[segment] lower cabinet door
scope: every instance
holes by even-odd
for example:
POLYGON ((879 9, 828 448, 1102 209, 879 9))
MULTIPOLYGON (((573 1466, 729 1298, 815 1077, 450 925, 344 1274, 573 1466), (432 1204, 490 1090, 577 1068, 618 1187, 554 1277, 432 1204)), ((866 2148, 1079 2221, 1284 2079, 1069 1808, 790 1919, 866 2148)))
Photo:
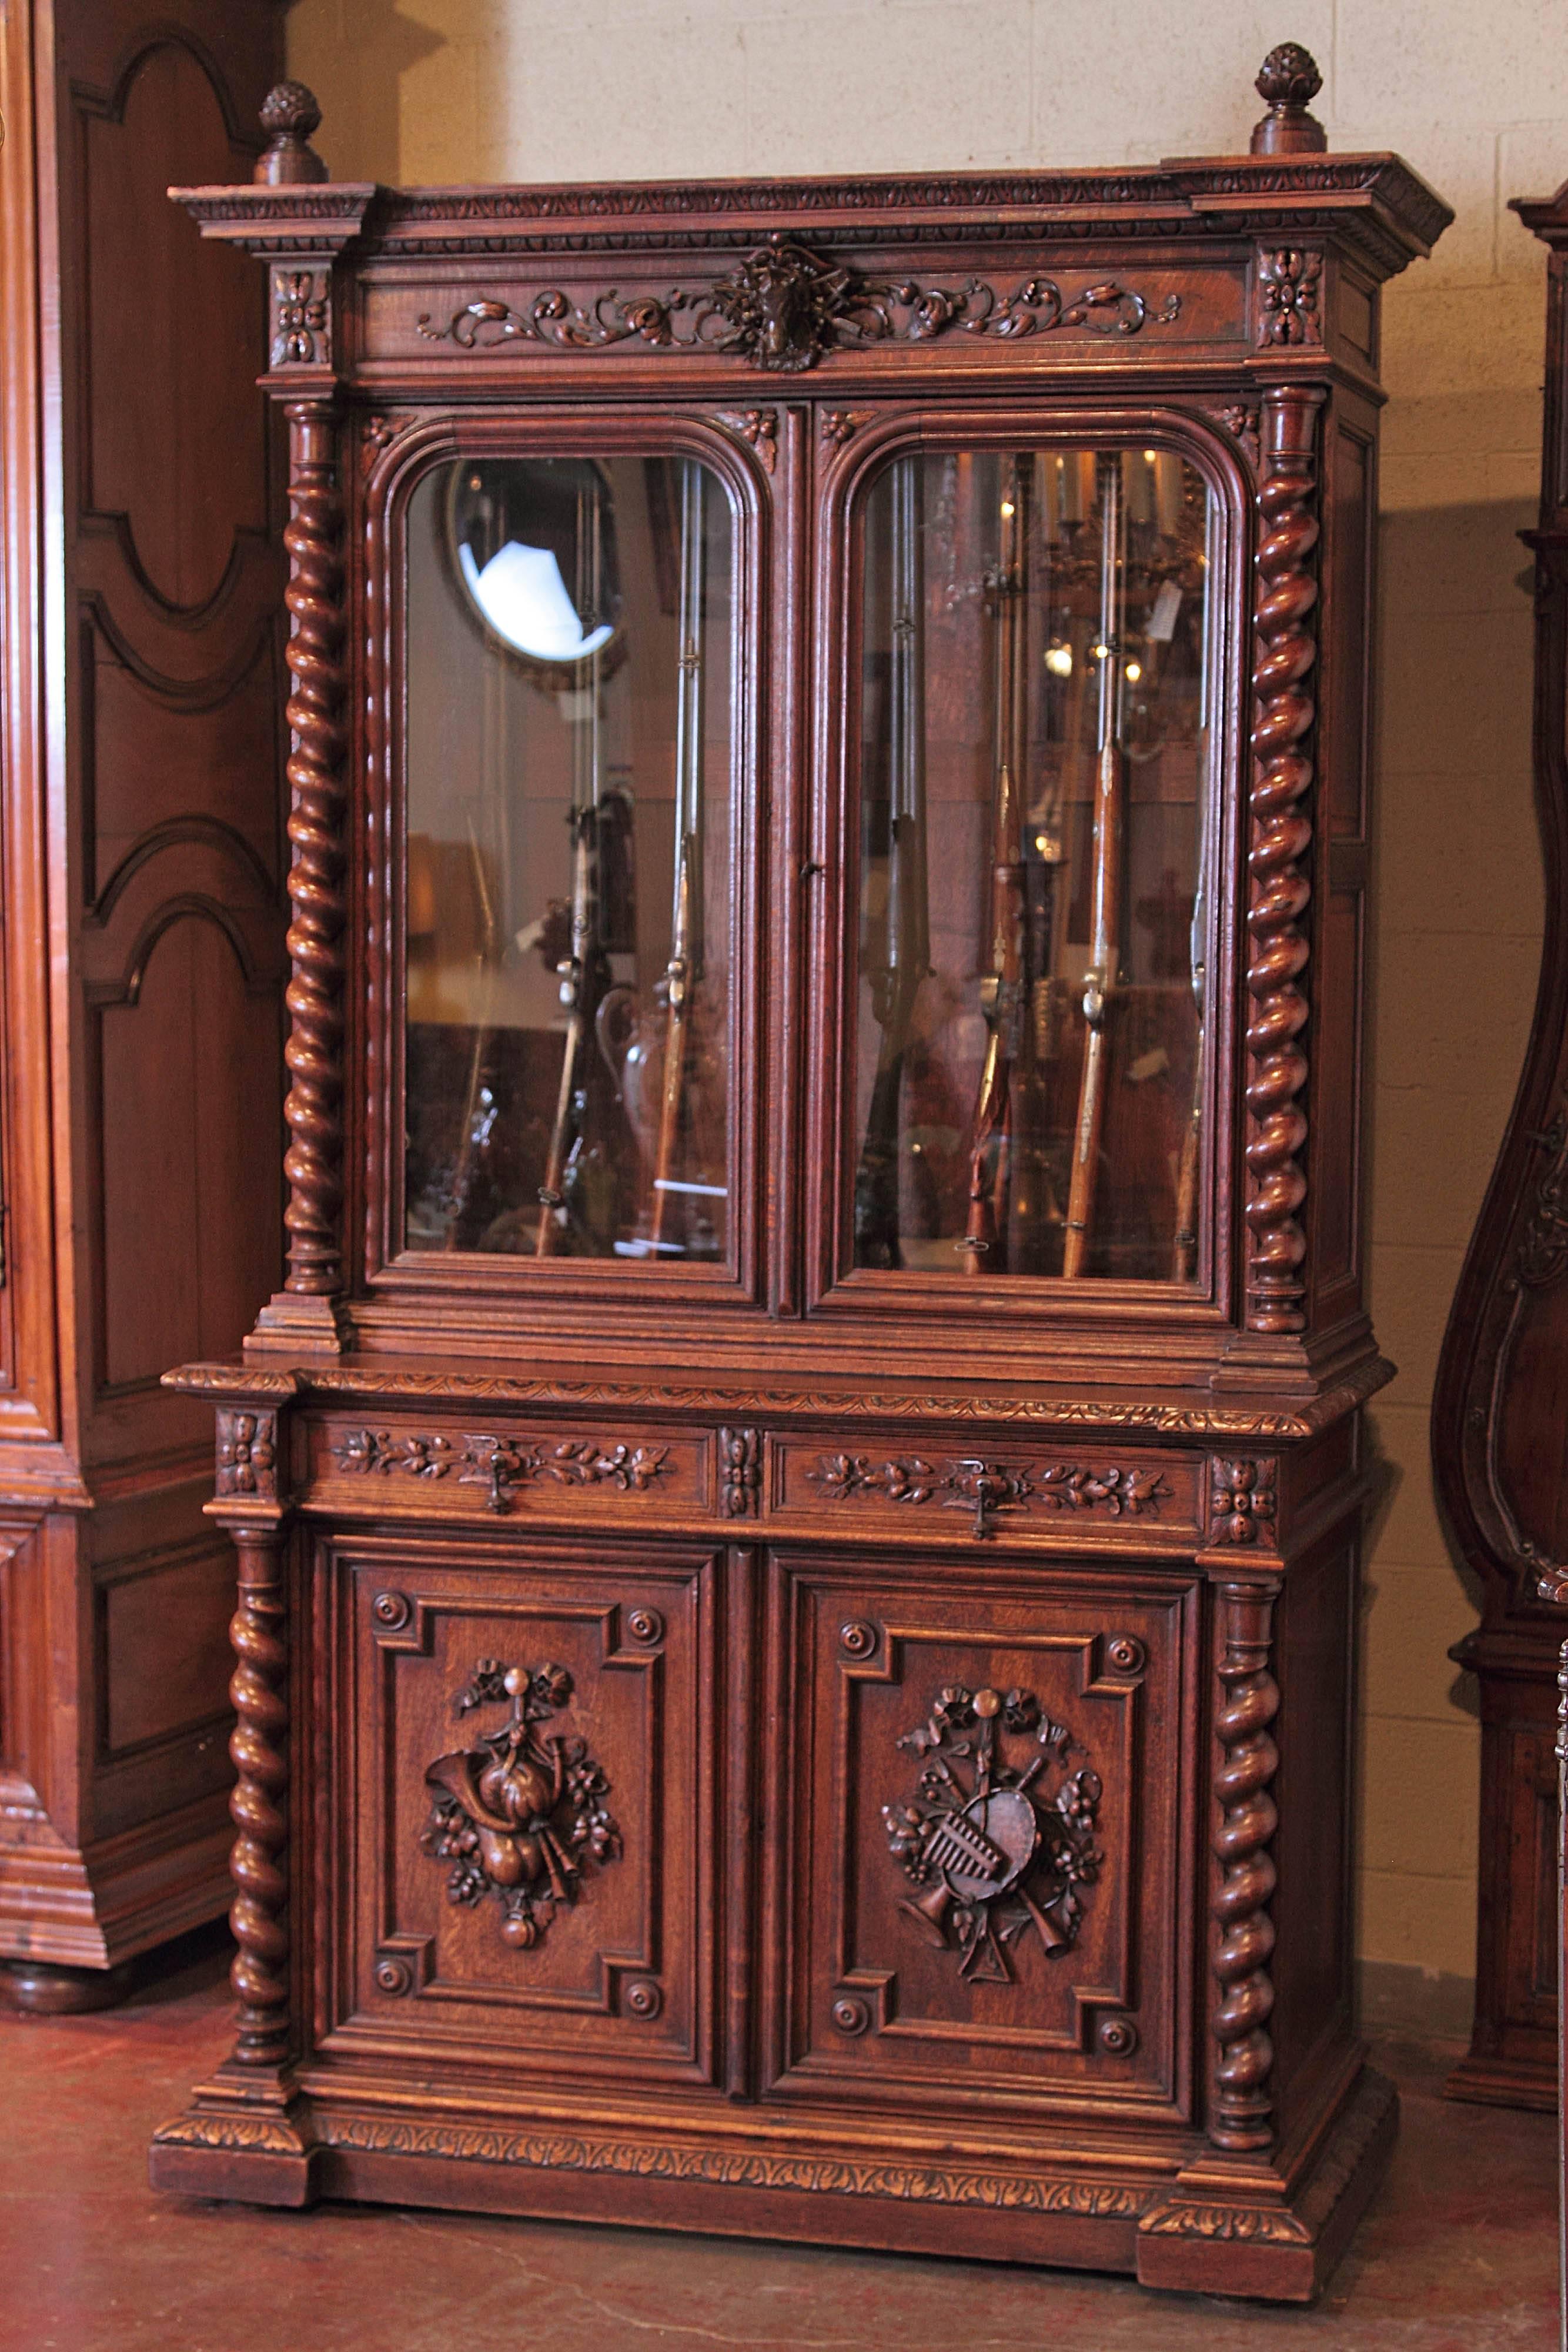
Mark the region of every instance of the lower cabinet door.
POLYGON ((1191 2004, 1197 1789, 1193 1696, 1183 1661, 1196 1655, 1200 1612, 1192 1580, 1088 1564, 1078 1576, 1000 1561, 957 1571, 950 1561, 775 1559, 770 1567, 776 1771, 768 1802, 779 1812, 778 1911, 790 1925, 769 2000, 772 2096, 878 2098, 937 2109, 985 2098, 996 2112, 1090 2104, 1134 2115, 1189 2111, 1186 2040, 1176 2029, 1191 2004))
POLYGON ((693 1550, 512 1539, 500 1543, 343 1536, 320 1545, 316 1561, 329 1684, 316 1775, 332 1792, 321 1870, 333 1894, 318 1906, 324 1924, 322 2047, 340 2052, 419 2043, 426 2053, 524 2067, 706 2080, 711 2063, 716 1781, 710 1678, 718 1559, 693 1550))

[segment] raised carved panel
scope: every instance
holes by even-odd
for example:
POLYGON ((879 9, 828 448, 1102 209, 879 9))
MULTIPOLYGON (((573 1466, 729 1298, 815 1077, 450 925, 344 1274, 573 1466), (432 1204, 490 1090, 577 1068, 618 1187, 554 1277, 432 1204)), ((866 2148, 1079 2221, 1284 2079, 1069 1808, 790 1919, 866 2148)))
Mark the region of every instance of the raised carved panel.
POLYGON ((1197 1468, 1190 1457, 1129 1453, 1118 1459, 1108 1453, 1072 1457, 999 1448, 974 1454, 922 1446, 834 1453, 793 1438, 780 1445, 778 1509, 818 1517, 884 1519, 892 1535, 895 1520, 918 1517, 923 1531, 968 1538, 1032 1539, 1067 1535, 1093 1540, 1197 1528, 1197 1468))
POLYGON ((617 1500, 662 1499, 669 1491, 692 1490, 700 1447, 689 1435, 665 1443, 648 1437, 533 1432, 515 1429, 476 1431, 407 1428, 334 1423, 316 1437, 316 1475, 344 1481, 419 1488, 429 1504, 444 1510, 479 1507, 503 1517, 531 1495, 545 1507, 571 1507, 581 1501, 614 1504, 617 1500))
POLYGON ((351 1749, 329 1765, 349 1804, 353 1966, 335 2040, 348 2047, 390 1999, 398 2002, 402 2031, 430 2032, 446 2047, 478 2045, 522 2068, 554 2052, 593 2073, 627 2049, 680 2066, 706 2063, 713 1895, 709 1862, 717 1834, 712 1718, 698 1698, 698 1658, 718 1570, 699 1556, 643 1555, 611 1543, 589 1565, 535 1542, 497 1580, 493 1556, 449 1543, 437 1568, 427 1546, 381 1538, 364 1559, 342 1538, 326 1583, 342 1579, 356 1633, 328 1719, 355 1726, 351 1749), (390 1952, 420 1955, 413 1984, 390 1989, 375 1973, 390 1952))
POLYGON ((775 1567, 775 1622, 786 1648, 799 1741, 787 1789, 787 1885, 779 1890, 792 1922, 789 1996, 770 2032, 777 2092, 788 2097, 841 2074, 936 2103, 1005 2084, 1011 2101, 1063 2094, 1174 2097, 1176 1944, 1155 1926, 1176 1894, 1176 1788, 1181 1773, 1179 1628, 1191 1601, 1118 1585, 1110 1631, 1047 1580, 947 1570, 936 1591, 918 1561, 875 1568, 850 1557, 820 1564, 783 1558, 775 1567))

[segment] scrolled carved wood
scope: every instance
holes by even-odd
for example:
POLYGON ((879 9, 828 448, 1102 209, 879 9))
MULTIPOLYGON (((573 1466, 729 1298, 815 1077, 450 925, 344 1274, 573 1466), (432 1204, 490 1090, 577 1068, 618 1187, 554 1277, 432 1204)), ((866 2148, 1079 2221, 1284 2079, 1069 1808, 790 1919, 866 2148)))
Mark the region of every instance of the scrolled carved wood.
POLYGON ((1271 1790, 1280 1758, 1270 1730, 1279 1712, 1280 1692, 1270 1671, 1273 1586, 1239 1580, 1222 1584, 1217 1596, 1222 1652, 1218 1670, 1223 1694, 1214 1732, 1224 1755, 1214 1785, 1220 1818, 1213 1846, 1223 1874, 1211 1905, 1218 1937, 1211 1962, 1218 1997, 1211 2028, 1219 2050, 1210 2091, 1209 2137, 1216 2146, 1232 2152, 1261 2151, 1273 2144, 1272 2103, 1269 2087, 1274 2049, 1267 2027, 1276 1998, 1270 1966, 1276 1937, 1269 1906, 1278 1879, 1270 1847, 1279 1824, 1271 1790))
POLYGON ((238 1949, 230 1972, 236 2000, 234 2063, 248 2066, 277 2066, 287 2055, 289 2041, 287 1821, 286 1793, 288 1785, 287 1601, 279 1537, 275 1529, 242 1528, 232 1530, 238 1557, 238 1606, 230 1628, 236 1665, 229 1694, 237 1719, 228 1746, 237 1778, 229 1808, 237 1832, 230 1861, 236 1894, 228 1916, 238 1949))
MULTIPOLYGON (((605 1802, 610 1784, 581 1738, 545 1735, 538 1728, 570 1703, 573 1678, 560 1666, 509 1667, 485 1658, 454 1703, 460 1716, 497 1702, 508 1705, 508 1717, 499 1730, 481 1736, 476 1747, 438 1757, 424 1773, 433 1806, 419 1843, 429 1856, 452 1863, 446 1891, 451 1904, 468 1906, 494 1895, 502 1912, 501 1935, 509 1948, 525 1951, 539 1942, 558 1910, 578 1902, 585 1864, 604 1865, 621 1853, 621 1832, 605 1802)), ((657 2004, 637 2007, 629 1988, 633 2014, 655 2016, 657 2004)))
POLYGON ((1251 1066, 1249 1083, 1247 1321, 1249 1329, 1267 1334, 1294 1333, 1305 1327, 1305 1236, 1298 1217, 1307 1191, 1302 1162, 1308 1126, 1301 1102, 1309 1069, 1300 1038, 1312 1010, 1302 984, 1311 950, 1304 919, 1312 893, 1305 861, 1313 837, 1308 799, 1314 776, 1310 740, 1317 714, 1309 682, 1318 656, 1313 617, 1319 592, 1312 558, 1318 541, 1316 431, 1321 393, 1291 389, 1265 395, 1263 478, 1257 497, 1262 538, 1259 551, 1251 819, 1247 1048, 1251 1066))
POLYGON ((420 314, 415 330, 425 341, 446 341, 461 352, 491 351, 507 346, 587 352, 632 342, 667 351, 706 351, 745 360, 768 372, 803 373, 838 349, 890 341, 925 341, 954 331, 978 337, 1011 339, 1069 329, 1124 337, 1178 320, 1182 298, 1173 290, 1153 309, 1145 296, 1114 279, 1094 283, 1068 297, 1050 278, 1030 278, 1005 294, 977 278, 952 288, 858 277, 787 237, 776 236, 751 254, 738 268, 697 295, 679 288, 622 295, 616 288, 580 300, 564 288, 546 288, 520 309, 498 296, 476 295, 439 323, 429 311, 420 314))
POLYGON ((340 1473, 348 1475, 400 1475, 434 1481, 455 1472, 458 1484, 486 1486, 488 1508, 502 1514, 510 1508, 517 1489, 539 1480, 568 1487, 607 1486, 623 1493, 643 1493, 669 1472, 668 1448, 587 1439, 562 1439, 552 1445, 489 1433, 465 1434, 461 1440, 440 1433, 398 1433, 366 1428, 341 1433, 331 1450, 340 1473))
POLYGON ((806 1475, 829 1501, 843 1501, 867 1495, 914 1507, 939 1499, 946 1507, 971 1510, 977 1538, 989 1534, 996 1516, 1023 1510, 1034 1503, 1051 1512, 1101 1513, 1112 1518, 1157 1513, 1171 1493, 1162 1475, 1152 1467, 1108 1467, 1099 1472, 1079 1465, 1009 1465, 973 1456, 935 1465, 917 1455, 878 1460, 867 1454, 821 1455, 817 1468, 806 1475))
POLYGON ((929 1944, 960 1952, 959 1976, 975 1982, 1011 1982, 1008 1946, 1031 1925, 1049 1958, 1061 1956, 1076 1943, 1085 1891, 1095 1883, 1103 1856, 1094 1841, 1103 1783, 1089 1766, 1069 1770, 1069 1758, 1082 1751, 1067 1728, 1045 1717, 1032 1690, 950 1687, 937 1693, 925 1723, 897 1741, 919 1759, 915 1801, 882 1808, 891 1855, 921 1894, 898 1904, 929 1944))

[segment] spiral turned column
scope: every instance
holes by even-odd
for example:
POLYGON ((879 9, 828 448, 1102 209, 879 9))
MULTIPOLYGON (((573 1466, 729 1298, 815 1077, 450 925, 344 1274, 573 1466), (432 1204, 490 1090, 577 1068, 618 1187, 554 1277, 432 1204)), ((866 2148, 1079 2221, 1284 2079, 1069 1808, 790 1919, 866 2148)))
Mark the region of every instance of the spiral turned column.
POLYGON ((1309 1129, 1301 1101, 1309 1066, 1299 1040, 1311 1009, 1301 983, 1311 951, 1303 919, 1312 895, 1303 863, 1313 836, 1306 801, 1314 777, 1310 741, 1316 714, 1309 682, 1318 656, 1312 620, 1319 590, 1312 559, 1318 541, 1316 430, 1322 392, 1292 389, 1272 392, 1264 397, 1257 599, 1251 814, 1248 1050, 1249 1170, 1247 1325, 1253 1331, 1282 1335, 1303 1329, 1305 1236, 1298 1217, 1308 1188, 1301 1160, 1309 1129))
POLYGON ((230 1973, 236 2000, 235 2063, 277 2067, 287 2055, 288 2041, 287 1827, 286 1792, 288 1777, 287 1607, 280 1535, 274 1527, 241 1527, 232 1529, 238 1554, 238 1607, 230 1625, 237 1664, 229 1692, 237 1719, 229 1748, 238 1778, 229 1806, 237 1832, 230 1861, 236 1893, 229 1916, 238 1950, 230 1973))
POLYGON ((1270 1585, 1238 1581, 1222 1584, 1218 1595, 1223 1647, 1218 1671, 1224 1694, 1214 1728, 1222 1754, 1214 1786, 1220 1818, 1213 1846, 1223 1873, 1211 1906, 1218 1936, 1211 1966, 1219 1996, 1211 2028, 1219 2049, 1211 2087, 1208 2133, 1215 2146, 1235 2153, 1266 2149, 1273 2139, 1270 2084, 1274 2049, 1266 2027, 1275 2003, 1269 1966, 1276 1938, 1268 1906, 1278 1882, 1269 1849, 1279 1820, 1270 1791, 1280 1759, 1270 1728, 1278 1715, 1281 1694, 1269 1670, 1273 1601, 1270 1585))
POLYGON ((285 1166, 288 1187, 287 1294, 328 1299, 341 1289, 341 1126, 345 900, 343 829, 346 738, 342 540, 345 512, 338 486, 337 426, 329 400, 290 401, 290 519, 284 537, 291 565, 286 600, 293 625, 287 647, 291 865, 288 885, 292 918, 287 939, 292 969, 286 999, 292 1024, 285 1054, 290 1080, 285 1110, 289 1137, 285 1166))

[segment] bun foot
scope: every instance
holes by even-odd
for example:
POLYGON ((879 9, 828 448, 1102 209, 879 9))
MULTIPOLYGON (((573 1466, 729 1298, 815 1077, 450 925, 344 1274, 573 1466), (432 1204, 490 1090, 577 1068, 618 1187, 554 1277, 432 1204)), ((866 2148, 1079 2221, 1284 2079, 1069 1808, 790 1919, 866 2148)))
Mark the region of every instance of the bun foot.
POLYGON ((0 1961, 0 2008, 37 2016, 60 2016, 89 2013, 116 2006, 130 1993, 135 1973, 130 1961, 104 1969, 65 1966, 23 1958, 0 1961))

